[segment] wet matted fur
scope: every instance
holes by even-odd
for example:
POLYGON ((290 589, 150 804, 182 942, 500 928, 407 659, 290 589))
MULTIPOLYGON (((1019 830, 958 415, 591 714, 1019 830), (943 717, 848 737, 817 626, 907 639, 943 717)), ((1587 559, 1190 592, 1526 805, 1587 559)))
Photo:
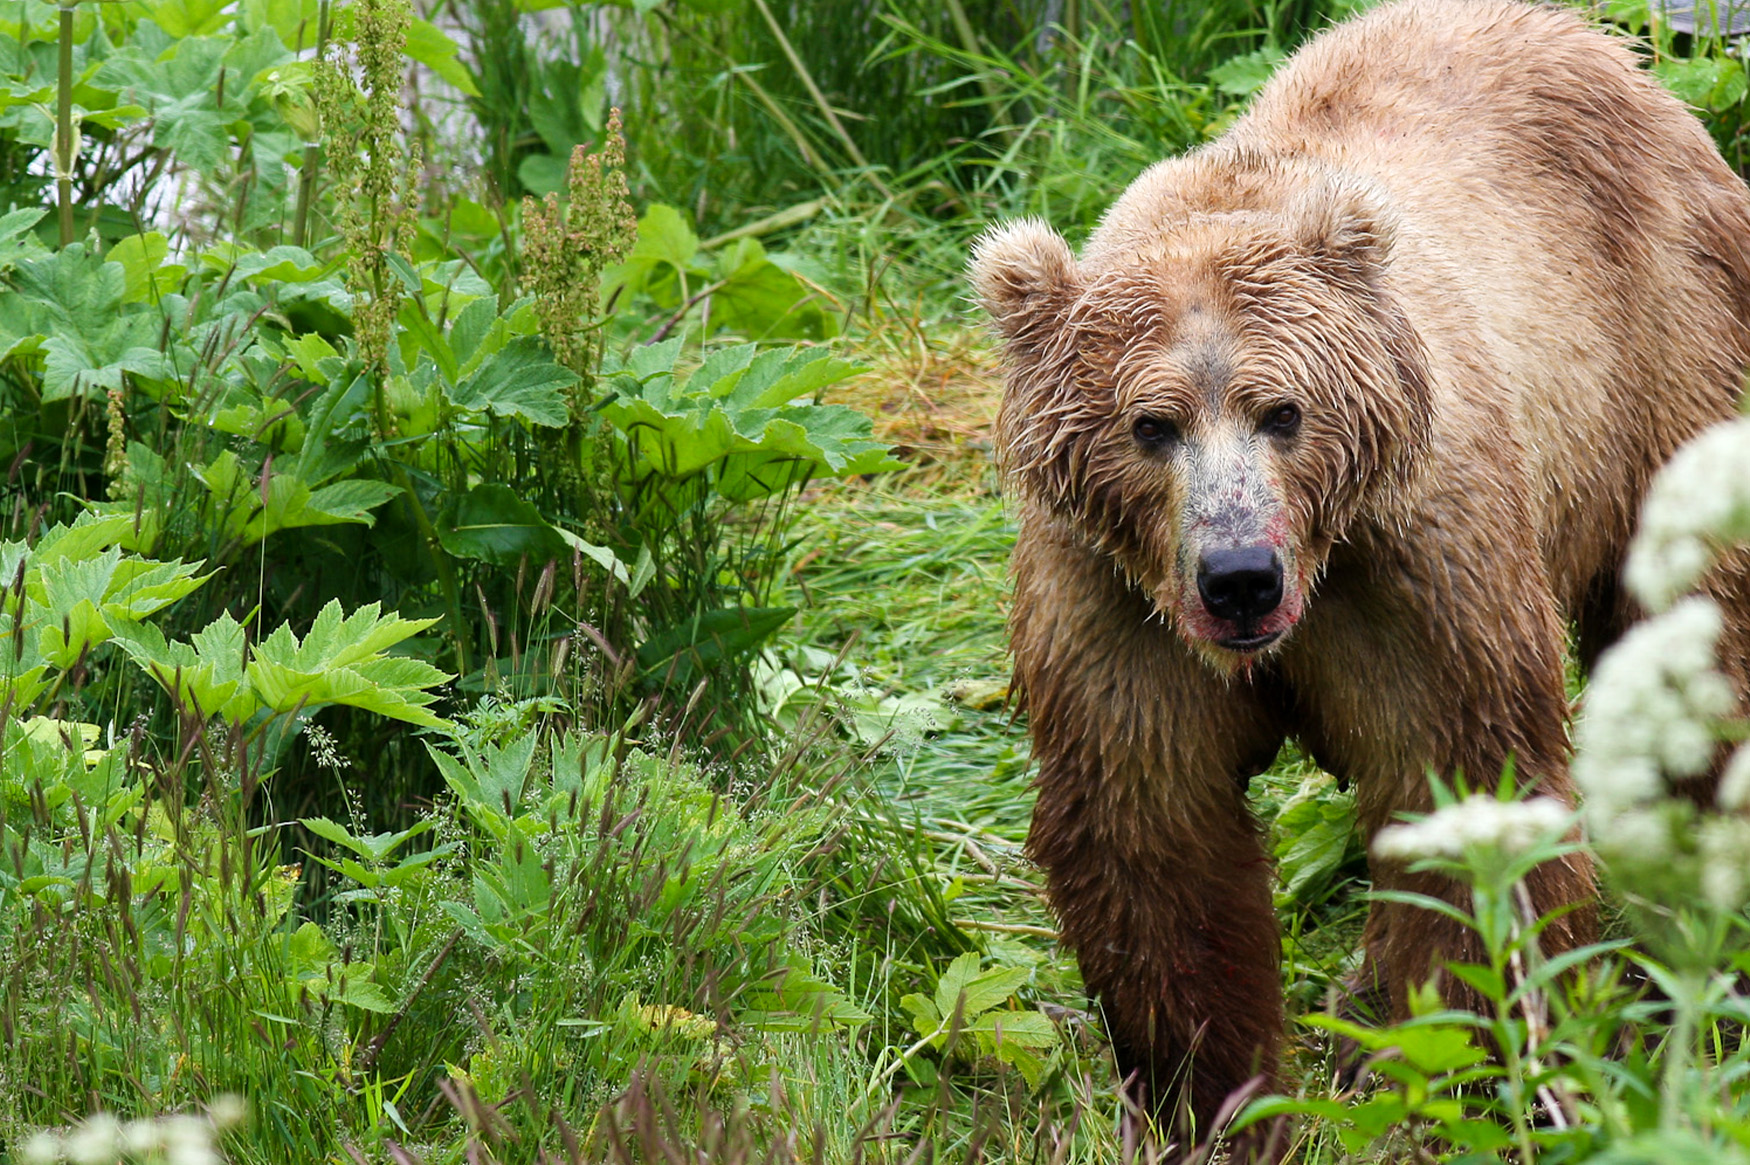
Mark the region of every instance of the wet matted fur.
MULTIPOLYGON (((1257 1075, 1273 1081, 1283 1030, 1271 869, 1243 791, 1289 735, 1356 789, 1364 833, 1429 805, 1428 772, 1489 787, 1509 760, 1544 793, 1569 800, 1563 642, 1572 621, 1585 664, 1634 616, 1617 580, 1637 508, 1652 475, 1684 439, 1733 412, 1750 347, 1750 199, 1697 120, 1641 70, 1627 47, 1562 10, 1493 1, 1408 0, 1374 10, 1317 38, 1290 60, 1225 138, 1145 172, 1118 200, 1078 257, 1042 222, 995 228, 977 244, 971 277, 1006 346, 1007 388, 999 422, 1000 459, 1020 510, 1011 641, 1041 771, 1030 843, 1091 993, 1100 998, 1121 1067, 1154 1106, 1181 1105, 1207 1129, 1231 1091, 1257 1075), (1267 597, 1236 606, 1210 598, 1219 564, 1239 553, 1270 565, 1241 579, 1267 597)), ((1473 950, 1468 935, 1436 913, 1380 903, 1367 922, 1365 984, 1380 984, 1401 1016, 1408 988, 1473 950)), ((1531 890, 1540 911, 1592 899, 1592 870, 1578 857, 1537 870, 1531 890)), ((1721 653, 1742 686, 1750 623, 1742 580, 1725 579, 1729 626, 1721 653)), ((1376 861, 1375 885, 1457 898, 1457 887, 1376 861)), ((1552 951, 1588 940, 1593 913, 1583 904, 1545 933, 1552 951)))

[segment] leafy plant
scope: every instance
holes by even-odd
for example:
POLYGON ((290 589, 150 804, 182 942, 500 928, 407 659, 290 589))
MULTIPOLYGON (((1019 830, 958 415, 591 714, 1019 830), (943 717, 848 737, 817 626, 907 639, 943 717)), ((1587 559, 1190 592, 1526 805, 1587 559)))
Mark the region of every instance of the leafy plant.
POLYGON ((899 1000, 921 1039, 903 1054, 893 1067, 903 1066, 920 1083, 933 1083, 935 1073, 927 1062, 912 1058, 926 1047, 942 1052, 955 1048, 972 1057, 989 1056, 1019 1071, 1030 1087, 1037 1087, 1048 1067, 1046 1053, 1056 1048, 1060 1038, 1049 1017, 1039 1011, 1004 1007, 1031 976, 1028 968, 999 966, 980 972, 981 957, 974 951, 959 955, 943 972, 932 995, 910 994, 899 1000))

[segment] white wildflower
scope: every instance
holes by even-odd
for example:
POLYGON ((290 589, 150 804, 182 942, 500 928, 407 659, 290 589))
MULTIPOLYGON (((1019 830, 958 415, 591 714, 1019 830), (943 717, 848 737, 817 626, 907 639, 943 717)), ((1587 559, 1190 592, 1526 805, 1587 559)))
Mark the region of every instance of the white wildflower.
POLYGON ((113 1114, 101 1112, 94 1114, 69 1133, 63 1144, 63 1150, 68 1160, 83 1165, 113 1165, 121 1151, 121 1124, 113 1114))
POLYGON ((1706 771, 1714 755, 1716 722, 1732 713, 1735 698, 1729 681, 1715 668, 1714 648, 1723 627, 1720 609, 1710 600, 1691 597, 1680 602, 1665 613, 1635 626, 1599 660, 1587 693, 1584 714, 1576 730, 1575 776, 1585 795, 1589 816, 1595 823, 1665 794, 1664 776, 1690 777, 1706 771))
POLYGON ((1673 847, 1671 823, 1666 815, 1653 808, 1631 808, 1602 820, 1595 816, 1590 818, 1593 839, 1609 856, 1629 858, 1642 863, 1662 862, 1668 859, 1673 847))
POLYGON ((1711 817, 1701 824, 1699 840, 1701 891, 1710 904, 1722 911, 1736 911, 1746 903, 1746 855, 1750 853, 1750 822, 1740 817, 1711 817))
POLYGON ((214 1102, 212 1119, 180 1114, 122 1122, 112 1114, 99 1111, 61 1136, 48 1131, 38 1133, 25 1145, 22 1160, 33 1165, 48 1165, 62 1161, 85 1165, 115 1165, 122 1160, 162 1162, 166 1165, 223 1165, 223 1159, 214 1146, 214 1135, 221 1110, 229 1116, 239 1112, 240 1101, 233 1097, 222 1097, 214 1102))
POLYGON ((166 1117, 157 1122, 164 1156, 173 1165, 221 1165, 221 1159, 212 1144, 212 1128, 206 1120, 185 1114, 179 1114, 166 1117))
POLYGON ((221 1093, 208 1104, 208 1116, 214 1130, 228 1130, 242 1126, 248 1117, 248 1105, 243 1097, 234 1093, 221 1093))
POLYGON ((1725 767, 1717 794, 1717 802, 1720 809, 1727 812, 1739 812, 1750 808, 1750 744, 1744 744, 1737 748, 1725 767))
POLYGON ((1654 480, 1643 505, 1639 531, 1631 547, 1624 576, 1631 591, 1650 609, 1659 612, 1696 585, 1714 562, 1719 546, 1750 539, 1750 417, 1713 426, 1680 448, 1654 480))
POLYGON ((1375 837, 1372 851, 1380 857, 1407 860, 1426 857, 1461 858, 1478 849, 1491 848, 1510 855, 1522 853, 1539 843, 1559 837, 1572 823, 1572 814, 1568 807, 1551 797, 1539 797, 1521 802, 1504 802, 1486 795, 1477 795, 1440 809, 1418 822, 1388 826, 1375 837))
POLYGON ((60 1138, 51 1132, 43 1131, 35 1134, 23 1146, 21 1158, 24 1165, 54 1165, 62 1160, 62 1148, 60 1138))

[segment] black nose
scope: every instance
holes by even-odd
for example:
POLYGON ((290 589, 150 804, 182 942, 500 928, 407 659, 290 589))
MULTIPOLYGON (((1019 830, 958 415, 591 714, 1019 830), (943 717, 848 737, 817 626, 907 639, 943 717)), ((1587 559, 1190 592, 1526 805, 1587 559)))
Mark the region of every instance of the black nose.
POLYGON ((1283 566, 1272 547, 1258 545, 1210 552, 1202 556, 1197 579, 1200 594, 1207 611, 1215 617, 1244 625, 1255 623, 1276 609, 1283 597, 1283 566))

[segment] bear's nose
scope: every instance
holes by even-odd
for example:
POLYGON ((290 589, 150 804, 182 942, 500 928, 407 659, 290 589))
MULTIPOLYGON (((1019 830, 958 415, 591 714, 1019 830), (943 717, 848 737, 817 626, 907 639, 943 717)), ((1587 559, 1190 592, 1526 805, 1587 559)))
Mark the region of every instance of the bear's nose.
POLYGON ((1265 544, 1245 547, 1211 551, 1201 556, 1197 578, 1199 591, 1206 610, 1215 617, 1245 626, 1255 623, 1276 609, 1283 597, 1283 574, 1281 562, 1273 548, 1265 544))

